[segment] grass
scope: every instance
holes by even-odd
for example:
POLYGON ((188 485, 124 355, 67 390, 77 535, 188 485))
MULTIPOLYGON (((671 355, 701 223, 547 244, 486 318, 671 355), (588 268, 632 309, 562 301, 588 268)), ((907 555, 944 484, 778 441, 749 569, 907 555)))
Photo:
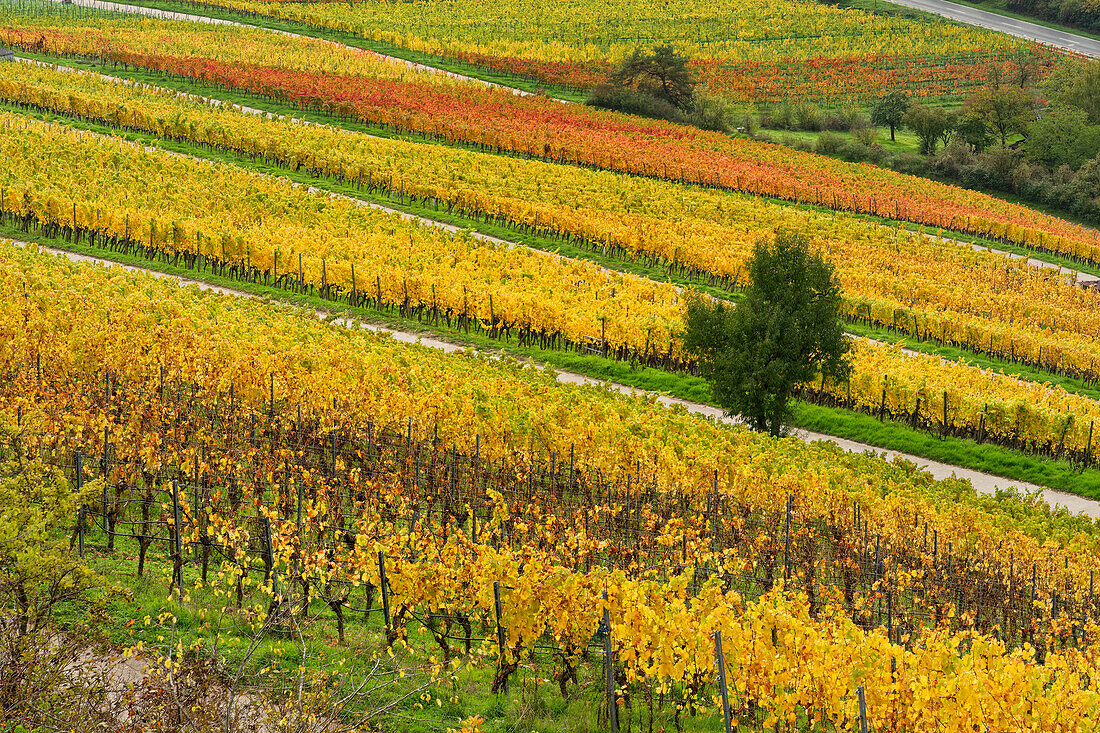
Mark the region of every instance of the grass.
MULTIPOLYGON (((316 619, 301 640, 271 631, 262 637, 251 656, 247 651, 252 638, 247 614, 236 610, 232 583, 214 581, 202 586, 199 566, 190 550, 184 552, 192 560, 184 564, 184 599, 168 597, 171 564, 162 542, 150 546, 143 577, 137 577, 137 541, 119 535, 114 552, 107 552, 105 534, 95 530, 87 536, 87 564, 105 580, 92 595, 103 605, 108 641, 117 647, 143 646, 147 649, 163 649, 172 638, 171 619, 157 623, 163 613, 176 617, 175 632, 184 649, 199 643, 202 655, 219 657, 222 673, 230 676, 243 669, 243 685, 279 687, 294 678, 299 663, 310 669, 333 669, 343 659, 342 675, 352 675, 380 657, 390 670, 403 669, 407 674, 379 684, 368 702, 375 707, 396 701, 425 680, 417 673, 432 664, 432 656, 443 656, 431 635, 415 620, 409 621, 407 643, 395 643, 393 658, 385 650, 383 621, 377 594, 373 613, 345 612, 345 645, 339 644, 335 616, 322 602, 312 601, 309 614, 316 619), (228 603, 230 611, 221 616, 228 603)), ((475 640, 492 638, 495 629, 488 623, 473 620, 474 650, 451 679, 429 686, 430 703, 413 696, 387 713, 379 730, 398 730, 410 733, 438 733, 472 715, 484 718, 483 730, 489 733, 523 730, 544 733, 596 730, 594 720, 601 701, 601 657, 576 665, 580 685, 570 685, 569 696, 563 699, 555 683, 547 679, 558 665, 545 651, 513 673, 509 693, 495 695, 489 692, 496 660, 495 645, 475 640)), ((244 599, 246 608, 266 608, 270 598, 255 586, 263 574, 262 566, 250 568, 244 599)), ((69 628, 86 615, 86 606, 66 604, 56 620, 69 628)), ((713 715, 687 719, 689 731, 713 730, 713 715)), ((364 606, 365 596, 352 592, 351 605, 364 606)), ((210 578, 216 578, 221 565, 212 557, 210 578)), ((658 715, 658 721, 667 724, 670 714, 658 715)))
MULTIPOLYGON (((440 336, 454 343, 491 354, 498 354, 644 390, 660 392, 693 402, 714 405, 708 385, 700 377, 670 372, 606 358, 594 353, 585 354, 521 346, 444 326, 428 328, 419 322, 390 313, 339 305, 311 295, 289 293, 262 285, 246 283, 81 245, 73 245, 61 240, 28 235, 12 225, 2 225, 0 236, 39 242, 46 246, 99 257, 156 271, 211 283, 275 300, 330 313, 332 317, 344 315, 402 330, 440 336)), ((952 437, 942 439, 898 423, 883 423, 853 411, 800 404, 795 409, 792 424, 799 427, 925 458, 1093 498, 1100 498, 1100 469, 1092 468, 1083 471, 1070 463, 952 437)))
MULTIPOLYGON (((803 142, 816 143, 819 137, 826 132, 840 137, 847 141, 855 140, 855 135, 849 131, 819 131, 787 130, 779 128, 761 128, 760 132, 764 133, 777 142, 788 147, 793 147, 796 142, 803 142)), ((896 141, 890 141, 888 128, 884 131, 879 128, 879 134, 875 141, 879 145, 889 151, 899 153, 907 152, 918 153, 919 149, 919 140, 915 134, 905 129, 896 130, 895 135, 896 141)))
POLYGON ((972 440, 950 437, 941 438, 933 434, 914 430, 899 422, 878 420, 870 415, 798 402, 794 406, 792 424, 804 429, 910 454, 952 466, 961 466, 982 472, 1047 487, 1093 499, 1100 499, 1100 469, 1090 468, 1083 471, 1067 462, 1030 455, 995 445, 979 444, 972 440))

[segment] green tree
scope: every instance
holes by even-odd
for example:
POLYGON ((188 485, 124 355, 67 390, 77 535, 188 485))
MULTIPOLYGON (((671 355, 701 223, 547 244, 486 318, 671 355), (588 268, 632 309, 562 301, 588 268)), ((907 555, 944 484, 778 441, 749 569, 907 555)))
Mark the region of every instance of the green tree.
POLYGON ((1066 105, 1074 106, 1085 111, 1091 124, 1100 124, 1100 61, 1074 59, 1063 61, 1054 71, 1043 84, 1043 88, 1050 100, 1066 105))
POLYGON ((959 138, 967 144, 976 152, 981 152, 993 142, 993 137, 985 121, 981 116, 971 113, 963 113, 958 118, 955 125, 955 132, 959 138))
POLYGON ((923 104, 916 104, 911 106, 904 118, 904 122, 917 136, 920 141, 920 154, 930 155, 936 152, 938 144, 950 131, 953 125, 953 117, 941 108, 933 107, 923 104))
POLYGON ((871 111, 871 121, 874 126, 889 126, 891 141, 895 141, 895 129, 902 126, 905 115, 909 108, 910 102, 908 95, 904 92, 895 90, 888 93, 873 104, 871 111))
POLYGON ((1029 93, 1020 87, 1005 86, 982 90, 968 98, 965 104, 965 113, 976 115, 984 120, 989 128, 1000 140, 1002 147, 1006 146, 1008 136, 1026 132, 1028 125, 1034 118, 1033 106, 1034 101, 1029 93))
POLYGON ((772 242, 760 242, 748 264, 751 283, 738 307, 700 297, 687 301, 683 337, 685 352, 698 360, 700 371, 710 383, 716 401, 731 414, 739 414, 751 428, 779 436, 789 413, 789 397, 797 385, 814 379, 819 373, 841 381, 850 375, 849 342, 838 317, 843 299, 831 265, 811 251, 809 241, 795 234, 781 231, 772 242))
MULTIPOLYGON (((22 635, 45 625, 56 607, 65 602, 81 599, 94 581, 94 575, 83 562, 70 551, 70 540, 76 525, 81 499, 60 472, 37 463, 28 463, 18 458, 0 459, 0 600, 15 611, 16 626, 22 635)), ((84 501, 93 502, 98 489, 96 483, 90 482, 85 488, 84 501)))
POLYGON ((0 626, 0 729, 5 720, 23 721, 33 731, 35 726, 62 721, 83 721, 82 730, 105 730, 103 684, 95 668, 87 669, 78 662, 99 637, 98 628, 105 618, 103 601, 87 596, 93 584, 102 587, 103 599, 111 598, 114 591, 103 584, 69 548, 81 501, 92 503, 102 484, 89 481, 83 497, 75 492, 60 471, 23 458, 18 448, 22 435, 0 418, 0 519, 0 611, 5 617, 0 626), (78 613, 63 632, 50 623, 62 605, 78 613))
POLYGON ((613 70, 610 79, 613 84, 635 88, 639 91, 666 101, 682 111, 689 112, 693 109, 695 80, 688 64, 688 58, 677 53, 671 45, 663 45, 656 48, 650 53, 637 49, 613 70))
POLYGON ((1047 114, 1029 125, 1027 139, 1022 147, 1028 157, 1053 169, 1064 164, 1075 170, 1100 151, 1100 125, 1089 125, 1086 111, 1074 107, 1058 105, 1051 108, 1047 114))

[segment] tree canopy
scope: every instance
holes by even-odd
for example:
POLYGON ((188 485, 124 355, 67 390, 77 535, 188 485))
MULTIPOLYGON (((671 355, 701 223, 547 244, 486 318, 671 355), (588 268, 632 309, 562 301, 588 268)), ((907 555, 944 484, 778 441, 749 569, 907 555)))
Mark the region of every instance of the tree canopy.
POLYGON ((904 118, 905 123, 917 136, 920 141, 920 152, 927 155, 935 153, 938 143, 942 141, 946 142, 946 137, 953 128, 954 124, 953 116, 940 107, 933 107, 923 104, 915 104, 910 107, 904 118))
POLYGON ((891 141, 895 141, 895 129, 902 126, 905 115, 909 108, 910 102, 908 95, 904 92, 895 90, 888 93, 874 104, 871 109, 871 121, 874 126, 888 126, 890 130, 891 141))
POLYGON ((688 65, 688 58, 676 52, 672 46, 663 45, 656 48, 650 53, 637 49, 613 70, 610 81, 615 85, 632 87, 642 92, 666 101, 682 111, 690 111, 693 106, 695 81, 688 65))
POLYGON ((838 380, 848 379, 851 368, 848 354, 851 347, 839 318, 842 296, 831 265, 812 251, 807 240, 795 234, 781 231, 773 241, 759 242, 748 265, 751 282, 738 306, 702 297, 690 299, 685 308, 684 350, 698 360, 701 373, 710 382, 715 400, 731 414, 738 414, 753 428, 779 436, 788 417, 790 396, 794 388, 823 374, 838 380))
POLYGON ((1007 143, 1007 138, 1011 135, 1025 132, 1030 122, 1034 120, 1033 105, 1034 101, 1029 93, 1020 87, 1002 86, 996 88, 984 89, 967 99, 965 106, 966 112, 982 118, 999 139, 1003 148, 1007 143))

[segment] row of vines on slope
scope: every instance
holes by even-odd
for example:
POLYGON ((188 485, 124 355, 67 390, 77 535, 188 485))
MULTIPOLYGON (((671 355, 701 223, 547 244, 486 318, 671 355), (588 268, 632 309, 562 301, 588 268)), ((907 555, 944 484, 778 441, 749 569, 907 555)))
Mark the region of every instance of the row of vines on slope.
POLYGON ((4 410, 11 450, 62 465, 84 477, 103 475, 103 501, 81 509, 80 544, 102 538, 109 553, 117 540, 140 542, 139 571, 151 547, 168 555, 174 584, 206 585, 209 564, 220 577, 236 578, 240 604, 245 580, 262 575, 277 629, 312 598, 327 605, 343 627, 344 614, 371 610, 382 591, 388 642, 403 638, 410 624, 424 623, 448 661, 497 628, 501 636, 494 690, 539 649, 553 648, 563 694, 596 633, 609 634, 627 694, 646 685, 699 705, 714 674, 709 636, 719 629, 727 648, 734 710, 753 719, 809 715, 841 725, 854 719, 852 691, 859 685, 868 689, 872 721, 895 730, 920 730, 933 718, 950 730, 967 730, 976 720, 1041 724, 1056 704, 1072 730, 1091 721, 1096 639, 1093 555, 1038 546, 1017 535, 984 547, 971 536, 953 547, 937 516, 911 504, 884 526, 870 525, 889 498, 819 514, 797 484, 798 512, 737 503, 729 485, 682 486, 662 492, 644 477, 641 461, 626 469, 626 483, 609 484, 585 465, 537 462, 515 451, 502 463, 480 459, 481 453, 503 455, 493 436, 476 441, 477 453, 464 455, 396 425, 388 430, 337 401, 316 413, 294 411, 285 399, 250 405, 234 389, 215 395, 153 375, 103 373, 103 380, 75 381, 39 359, 16 366, 5 389, 20 407, 4 410), (790 675, 795 660, 814 675, 790 675), (599 618, 605 607, 611 624, 601 631, 599 618))
POLYGON ((167 93, 131 89, 86 75, 58 74, 45 69, 18 66, 0 78, 0 97, 22 104, 247 155, 263 162, 333 178, 364 191, 420 201, 434 208, 506 224, 523 231, 563 238, 569 244, 632 261, 642 261, 732 292, 741 284, 744 260, 754 242, 779 227, 819 237, 822 249, 835 263, 847 296, 846 317, 923 339, 946 343, 1088 379, 1097 371, 1095 348, 1100 300, 1095 293, 1069 287, 1058 274, 936 239, 893 232, 865 222, 794 209, 754 199, 634 178, 405 142, 383 140, 318 126, 304 126, 223 111, 167 93))
POLYGON ((286 39, 262 30, 108 17, 58 19, 30 16, 15 9, 0 27, 0 43, 29 50, 89 57, 246 92, 372 124, 495 151, 670 181, 691 183, 961 231, 1094 263, 1100 260, 1100 235, 1093 231, 990 196, 868 166, 848 163, 745 139, 489 89, 381 60, 374 55, 307 38, 286 39), (167 31, 173 38, 167 52, 162 39, 167 31))
MULTIPOLYGON (((341 201, 295 190, 281 183, 225 167, 144 150, 131 144, 35 123, 9 127, 11 189, 0 183, 0 207, 26 230, 32 223, 110 249, 139 254, 241 280, 319 294, 323 298, 358 307, 397 308, 402 316, 487 330, 494 337, 516 337, 523 346, 609 349, 615 355, 669 368, 684 368, 675 334, 680 325, 677 294, 670 287, 525 250, 454 237, 341 201), (98 175, 98 161, 112 160, 110 179, 98 175), (403 259, 392 256, 396 240, 403 259)), ((936 358, 860 345, 856 348, 856 374, 849 384, 829 386, 834 395, 842 389, 850 406, 885 405, 888 387, 891 412, 917 414, 935 409, 944 416, 939 429, 1089 462, 1092 457, 1093 423, 1099 412, 1095 401, 1062 390, 942 363, 936 358)))

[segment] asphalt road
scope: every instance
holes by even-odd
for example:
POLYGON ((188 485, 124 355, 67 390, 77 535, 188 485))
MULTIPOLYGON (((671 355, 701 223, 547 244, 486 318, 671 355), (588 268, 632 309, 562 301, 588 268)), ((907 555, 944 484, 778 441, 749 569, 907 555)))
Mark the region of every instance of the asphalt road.
POLYGON ((1100 41, 990 12, 943 0, 889 0, 891 3, 925 11, 975 26, 1002 32, 1021 38, 1091 57, 1100 57, 1100 41))

